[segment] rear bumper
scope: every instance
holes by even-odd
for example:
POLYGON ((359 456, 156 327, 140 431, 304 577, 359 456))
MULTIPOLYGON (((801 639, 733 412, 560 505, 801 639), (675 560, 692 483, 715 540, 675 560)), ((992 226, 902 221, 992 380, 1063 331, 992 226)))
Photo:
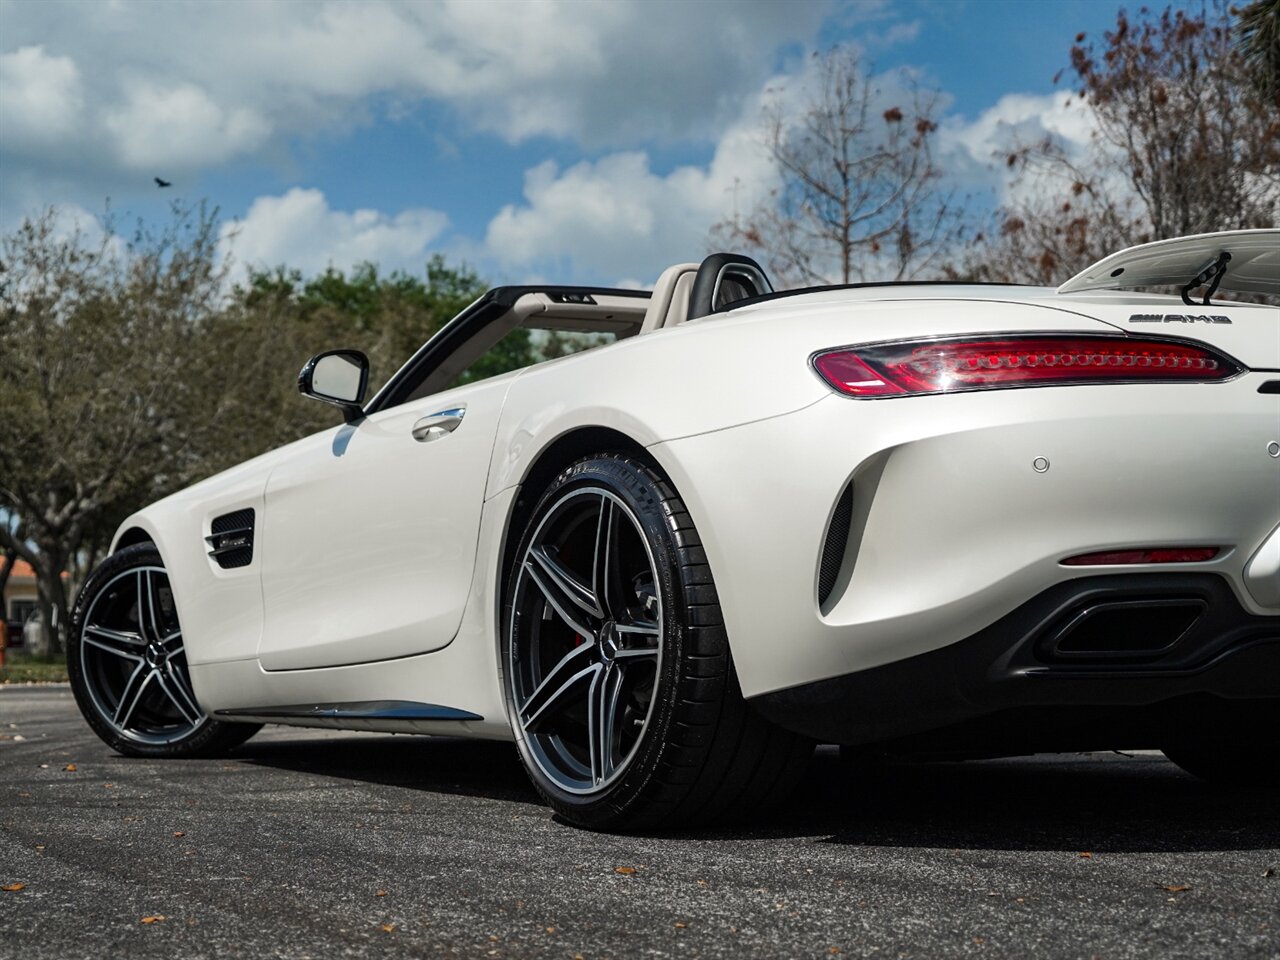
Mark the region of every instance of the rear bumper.
POLYGON ((883 666, 761 695, 750 701, 763 715, 785 727, 826 742, 851 744, 894 743, 907 748, 1008 750, 1013 751, 1159 746, 1203 704, 1216 700, 1272 701, 1280 711, 1280 616, 1254 616, 1243 609, 1223 577, 1203 574, 1125 574, 1084 578, 1052 587, 972 636, 943 648, 883 666), (1136 621, 1109 615, 1134 610, 1141 616, 1159 609, 1185 611, 1183 616, 1151 617, 1151 631, 1133 631, 1136 621))

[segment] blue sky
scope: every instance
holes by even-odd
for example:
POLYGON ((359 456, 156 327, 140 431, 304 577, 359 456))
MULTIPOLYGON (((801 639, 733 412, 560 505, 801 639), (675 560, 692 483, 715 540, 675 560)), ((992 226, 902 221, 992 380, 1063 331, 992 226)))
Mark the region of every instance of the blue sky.
POLYGON ((122 220, 161 217, 170 198, 210 199, 237 228, 227 242, 234 258, 259 264, 290 263, 309 272, 365 259, 416 272, 435 251, 469 262, 494 282, 650 283, 665 264, 703 255, 710 226, 767 184, 768 170, 753 141, 765 89, 803 85, 809 52, 840 44, 855 44, 891 93, 907 73, 941 93, 939 152, 958 189, 982 198, 999 194, 1003 172, 988 160, 1010 137, 1054 133, 1067 139, 1087 137, 1087 128, 1062 108, 1066 92, 1052 83, 1077 32, 1098 36, 1115 22, 1116 0, 865 0, 842 2, 582 0, 372 2, 80 2, 0 0, 0 223, 5 229, 48 204, 98 215, 107 197, 122 220), (158 191, 151 177, 173 180, 172 190, 158 191))

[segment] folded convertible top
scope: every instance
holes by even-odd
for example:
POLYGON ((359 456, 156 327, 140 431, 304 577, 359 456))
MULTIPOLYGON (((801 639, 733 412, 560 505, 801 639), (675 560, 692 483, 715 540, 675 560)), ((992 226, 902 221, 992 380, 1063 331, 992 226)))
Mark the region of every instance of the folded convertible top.
POLYGON ((1062 284, 1056 291, 1061 294, 1091 290, 1173 285, 1189 288, 1202 284, 1213 284, 1213 290, 1280 295, 1280 228, 1218 232, 1158 241, 1128 248, 1102 259, 1062 284))

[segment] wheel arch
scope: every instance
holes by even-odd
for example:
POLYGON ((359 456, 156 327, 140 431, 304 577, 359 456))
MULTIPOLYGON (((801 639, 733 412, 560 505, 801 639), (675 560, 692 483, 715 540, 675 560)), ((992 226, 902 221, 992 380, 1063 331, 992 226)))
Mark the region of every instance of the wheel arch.
POLYGON ((630 435, 613 428, 596 425, 583 425, 566 431, 547 444, 530 462, 520 481, 517 495, 513 498, 503 533, 501 560, 498 569, 495 595, 499 603, 498 630, 500 634, 502 613, 505 608, 507 578, 524 526, 542 493, 560 471, 577 460, 595 453, 614 453, 635 457, 664 472, 662 466, 642 444, 630 435))
POLYGON ((118 533, 112 548, 113 553, 124 548, 144 543, 156 544, 154 539, 148 531, 138 526, 131 526, 118 533))

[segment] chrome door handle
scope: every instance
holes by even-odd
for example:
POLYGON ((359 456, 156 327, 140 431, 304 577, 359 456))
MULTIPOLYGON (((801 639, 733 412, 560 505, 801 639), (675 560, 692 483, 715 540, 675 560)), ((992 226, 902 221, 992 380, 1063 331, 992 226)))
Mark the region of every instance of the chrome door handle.
POLYGON ((423 417, 414 423, 411 433, 414 439, 420 442, 428 442, 442 438, 456 429, 462 422, 465 412, 465 407, 458 407, 445 410, 423 417))

